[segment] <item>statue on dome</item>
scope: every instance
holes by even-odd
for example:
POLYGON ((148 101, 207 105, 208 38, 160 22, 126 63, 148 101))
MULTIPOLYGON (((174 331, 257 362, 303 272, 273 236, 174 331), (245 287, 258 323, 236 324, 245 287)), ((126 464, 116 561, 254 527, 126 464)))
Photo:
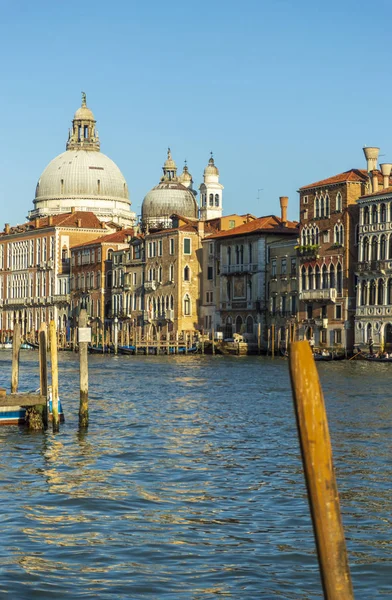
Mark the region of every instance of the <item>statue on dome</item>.
POLYGON ((86 94, 85 92, 81 92, 82 96, 82 106, 86 106, 86 94))

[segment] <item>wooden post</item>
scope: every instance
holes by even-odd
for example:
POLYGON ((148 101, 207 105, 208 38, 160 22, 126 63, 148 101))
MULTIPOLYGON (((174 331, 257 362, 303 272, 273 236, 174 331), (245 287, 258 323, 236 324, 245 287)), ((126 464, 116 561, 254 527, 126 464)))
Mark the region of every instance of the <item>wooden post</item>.
POLYGON ((117 355, 118 353, 118 330, 119 324, 118 319, 119 318, 115 317, 113 323, 113 336, 114 350, 114 354, 117 355))
POLYGON ((258 352, 258 356, 259 355, 261 354, 261 324, 262 323, 258 322, 257 333, 258 352))
MULTIPOLYGON (((89 418, 88 407, 88 342, 79 342, 80 378, 80 396, 79 419, 79 427, 84 428, 88 427, 89 418)), ((83 328, 87 327, 87 310, 81 309, 79 317, 79 327, 83 328)))
POLYGON ((268 326, 268 331, 267 336, 268 334, 267 349, 267 355, 269 355, 270 351, 271 332, 270 328, 268 326))
POLYGON ((176 340, 175 349, 175 353, 178 354, 179 338, 178 329, 176 332, 176 340))
POLYGON ((204 329, 202 329, 202 333, 201 348, 201 352, 203 356, 204 354, 204 329))
POLYGON ((212 330, 212 354, 215 355, 215 332, 213 327, 212 330))
POLYGON ((185 346, 185 354, 189 353, 188 352, 188 331, 187 333, 184 329, 183 333, 185 346))
MULTIPOLYGON (((46 323, 41 323, 39 331, 39 362, 40 384, 40 393, 47 401, 48 391, 48 385, 47 362, 47 340, 46 323)), ((47 403, 42 413, 42 418, 44 427, 47 428, 48 424, 48 416, 47 403)))
POLYGON ((166 328, 166 332, 167 350, 167 355, 170 355, 170 338, 169 325, 167 322, 166 328))
POLYGON ((19 360, 20 356, 21 336, 21 330, 19 322, 15 322, 14 327, 13 333, 12 350, 12 365, 11 388, 11 393, 15 393, 18 391, 19 373, 19 360))
POLYGON ((315 536, 322 583, 325 600, 353 600, 353 593, 340 510, 337 486, 334 471, 331 445, 324 400, 313 355, 307 341, 292 342, 290 347, 289 364, 294 405, 310 508, 315 536))
POLYGON ((52 320, 50 323, 49 331, 50 343, 51 368, 52 390, 52 418, 53 432, 59 432, 59 422, 58 399, 58 368, 57 345, 56 323, 52 320))
POLYGON ((272 324, 271 329, 271 344, 272 356, 274 359, 275 351, 275 326, 276 325, 272 324))

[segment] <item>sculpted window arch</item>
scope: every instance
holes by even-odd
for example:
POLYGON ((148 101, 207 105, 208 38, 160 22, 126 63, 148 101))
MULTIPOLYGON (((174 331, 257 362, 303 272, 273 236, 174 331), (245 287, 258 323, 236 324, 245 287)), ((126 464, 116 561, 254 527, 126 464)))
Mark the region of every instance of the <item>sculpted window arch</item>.
POLYGON ((381 260, 385 260, 386 258, 386 237, 385 235, 381 235, 380 240, 380 258, 381 260))
POLYGON ((367 206, 365 206, 363 210, 363 222, 365 225, 369 224, 370 220, 370 216, 369 207, 367 206))
POLYGON ((375 224, 378 222, 377 215, 377 206, 374 204, 372 207, 372 223, 375 224))
POLYGON ((377 259, 377 237, 375 236, 372 237, 371 246, 371 259, 372 261, 376 261, 377 259))
POLYGON ((302 290, 306 290, 306 270, 305 266, 302 266, 301 273, 301 282, 302 290))
POLYGON ((385 223, 387 219, 387 214, 386 207, 385 203, 382 203, 380 209, 380 221, 381 223, 385 223))
POLYGON ((336 198, 336 211, 341 212, 342 210, 342 196, 340 192, 338 192, 336 198))

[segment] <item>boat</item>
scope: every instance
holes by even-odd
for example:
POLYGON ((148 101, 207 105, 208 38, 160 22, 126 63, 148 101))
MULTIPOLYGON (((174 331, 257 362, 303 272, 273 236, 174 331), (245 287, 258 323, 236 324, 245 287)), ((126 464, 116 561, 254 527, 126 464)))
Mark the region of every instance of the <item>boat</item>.
POLYGON ((26 341, 21 344, 20 349, 30 350, 34 350, 37 348, 31 343, 26 341))
POLYGON ((324 361, 341 360, 345 359, 345 355, 343 354, 338 354, 334 352, 330 352, 318 353, 314 352, 314 359, 317 361, 324 361))
POLYGON ((89 353, 96 354, 104 354, 113 353, 113 349, 111 346, 107 346, 105 345, 104 347, 100 346, 89 346, 88 349, 89 353))
POLYGON ((3 349, 12 349, 12 342, 5 342, 1 344, 0 343, 0 348, 3 349))
POLYGON ((118 349, 118 353, 124 355, 134 355, 136 351, 136 347, 134 346, 119 346, 118 349))
MULTIPOLYGON (((26 408, 21 406, 1 406, 1 399, 0 401, 0 425, 21 425, 25 424, 26 408)), ((52 412, 52 400, 51 391, 49 391, 48 408, 49 418, 51 418, 52 412)), ((60 399, 59 400, 59 418, 60 422, 64 422, 65 420, 63 411, 60 399)))
POLYGON ((381 356, 373 355, 367 355, 363 358, 365 358, 365 360, 372 362, 392 362, 392 357, 381 356))

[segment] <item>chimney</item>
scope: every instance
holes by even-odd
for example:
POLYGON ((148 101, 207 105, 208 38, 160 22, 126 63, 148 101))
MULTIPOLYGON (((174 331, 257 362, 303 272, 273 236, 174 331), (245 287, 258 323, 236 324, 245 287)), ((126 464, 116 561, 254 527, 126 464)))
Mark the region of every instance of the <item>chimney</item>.
POLYGON ((386 188, 390 187, 390 176, 392 168, 392 164, 390 163, 381 163, 380 166, 383 177, 383 187, 386 188))
POLYGON ((200 238, 204 238, 205 226, 205 222, 199 220, 198 223, 198 234, 200 238))
POLYGON ((5 225, 4 230, 5 234, 9 234, 10 230, 10 225, 9 223, 5 223, 5 225))
POLYGON ((39 227, 40 221, 39 217, 36 217, 34 220, 34 224, 36 229, 40 228, 39 227))
POLYGON ((281 215, 282 225, 284 228, 287 224, 287 215, 288 201, 288 197, 281 196, 280 199, 281 215))
POLYGON ((378 190, 378 170, 376 169, 375 168, 372 172, 372 192, 377 192, 378 190))
POLYGON ((364 153, 367 161, 367 169, 368 173, 369 173, 377 169, 377 163, 379 152, 380 149, 376 147, 364 147, 363 150, 364 153))
POLYGON ((53 217, 51 214, 48 218, 48 225, 51 226, 53 225, 53 217))
POLYGON ((71 212, 72 214, 76 212, 76 210, 74 206, 72 207, 71 208, 71 212))
POLYGON ((79 218, 77 220, 77 227, 80 228, 82 227, 82 220, 83 219, 79 218))

